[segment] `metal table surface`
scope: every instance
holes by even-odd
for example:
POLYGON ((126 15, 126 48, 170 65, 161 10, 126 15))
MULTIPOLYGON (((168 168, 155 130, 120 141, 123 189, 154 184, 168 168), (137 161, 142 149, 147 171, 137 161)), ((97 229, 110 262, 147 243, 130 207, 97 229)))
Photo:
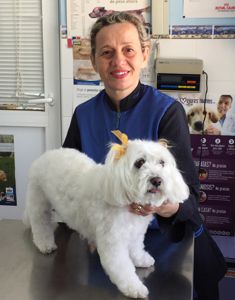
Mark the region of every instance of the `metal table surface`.
MULTIPOLYGON (((60 225, 56 232, 56 242, 58 246, 58 250, 50 255, 43 255, 35 248, 32 242, 30 230, 26 229, 20 220, 0 220, 0 300, 7 300, 101 300, 127 300, 110 281, 101 266, 97 252, 92 253, 90 252, 86 241, 81 239, 77 233, 70 230, 65 226, 60 225)), ((149 230, 146 236, 146 249, 156 258, 155 269, 143 269, 137 271, 150 291, 148 298, 150 300, 188 300, 192 299, 193 257, 193 234, 187 231, 183 240, 177 243, 170 243, 166 236, 161 234, 155 230, 149 230)))

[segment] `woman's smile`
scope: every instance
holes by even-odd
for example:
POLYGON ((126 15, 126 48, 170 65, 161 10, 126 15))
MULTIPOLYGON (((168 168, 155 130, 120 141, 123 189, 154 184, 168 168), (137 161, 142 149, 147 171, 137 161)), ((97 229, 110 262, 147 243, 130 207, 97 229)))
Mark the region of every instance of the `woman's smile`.
POLYGON ((126 77, 127 75, 128 77, 129 71, 121 70, 115 70, 111 72, 111 75, 117 79, 121 79, 126 77))

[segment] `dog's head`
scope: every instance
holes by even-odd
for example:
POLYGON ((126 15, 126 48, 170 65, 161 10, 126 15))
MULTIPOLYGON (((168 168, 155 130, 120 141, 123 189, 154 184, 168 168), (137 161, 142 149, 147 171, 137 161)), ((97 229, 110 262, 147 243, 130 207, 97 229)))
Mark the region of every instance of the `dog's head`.
POLYGON ((188 123, 190 127, 191 133, 197 134, 201 134, 203 130, 204 130, 212 123, 216 123, 219 119, 219 117, 217 113, 210 109, 208 109, 204 110, 204 107, 201 105, 195 105, 197 106, 193 106, 187 113, 187 115, 188 123))
POLYGON ((151 204, 159 207, 165 200, 169 200, 173 202, 182 202, 188 198, 189 194, 188 187, 183 180, 182 176, 177 168, 175 160, 166 145, 166 142, 161 140, 158 142, 138 140, 130 140, 127 145, 125 151, 122 155, 117 157, 117 147, 111 147, 106 159, 105 165, 107 173, 105 187, 109 194, 106 198, 114 202, 113 205, 127 205, 133 202, 144 204, 151 204))

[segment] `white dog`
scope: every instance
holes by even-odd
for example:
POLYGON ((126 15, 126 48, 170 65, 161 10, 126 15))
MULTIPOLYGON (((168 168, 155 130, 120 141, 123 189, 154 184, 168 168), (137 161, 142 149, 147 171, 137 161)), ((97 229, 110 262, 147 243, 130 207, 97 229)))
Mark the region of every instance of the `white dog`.
POLYGON ((100 257, 101 264, 112 282, 127 296, 135 298, 145 298, 148 294, 148 290, 137 275, 135 267, 149 267, 154 265, 154 258, 144 250, 144 235, 153 216, 141 216, 130 212, 128 207, 131 203, 136 202, 142 205, 149 204, 160 206, 166 199, 175 202, 182 202, 188 198, 189 193, 188 188, 176 166, 174 158, 162 141, 157 142, 137 140, 128 141, 127 136, 121 133, 123 145, 113 144, 107 156, 105 164, 97 164, 85 155, 76 150, 70 149, 60 149, 48 151, 33 163, 30 171, 28 184, 25 216, 31 226, 34 243, 42 253, 49 253, 57 248, 53 235, 55 227, 51 220, 51 209, 55 209, 67 225, 78 232, 90 242, 95 244, 100 257))

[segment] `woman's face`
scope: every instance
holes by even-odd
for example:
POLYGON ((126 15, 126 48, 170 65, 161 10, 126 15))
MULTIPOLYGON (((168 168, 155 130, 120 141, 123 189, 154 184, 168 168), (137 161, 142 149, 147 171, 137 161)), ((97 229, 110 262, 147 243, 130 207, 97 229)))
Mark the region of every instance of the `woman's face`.
POLYGON ((112 99, 117 101, 122 99, 131 93, 136 87, 139 81, 141 68, 145 66, 148 57, 149 51, 148 47, 142 52, 141 46, 137 29, 132 23, 119 23, 103 27, 98 33, 96 37, 96 52, 94 57, 92 57, 93 68, 98 72, 104 84, 107 93, 112 99))

